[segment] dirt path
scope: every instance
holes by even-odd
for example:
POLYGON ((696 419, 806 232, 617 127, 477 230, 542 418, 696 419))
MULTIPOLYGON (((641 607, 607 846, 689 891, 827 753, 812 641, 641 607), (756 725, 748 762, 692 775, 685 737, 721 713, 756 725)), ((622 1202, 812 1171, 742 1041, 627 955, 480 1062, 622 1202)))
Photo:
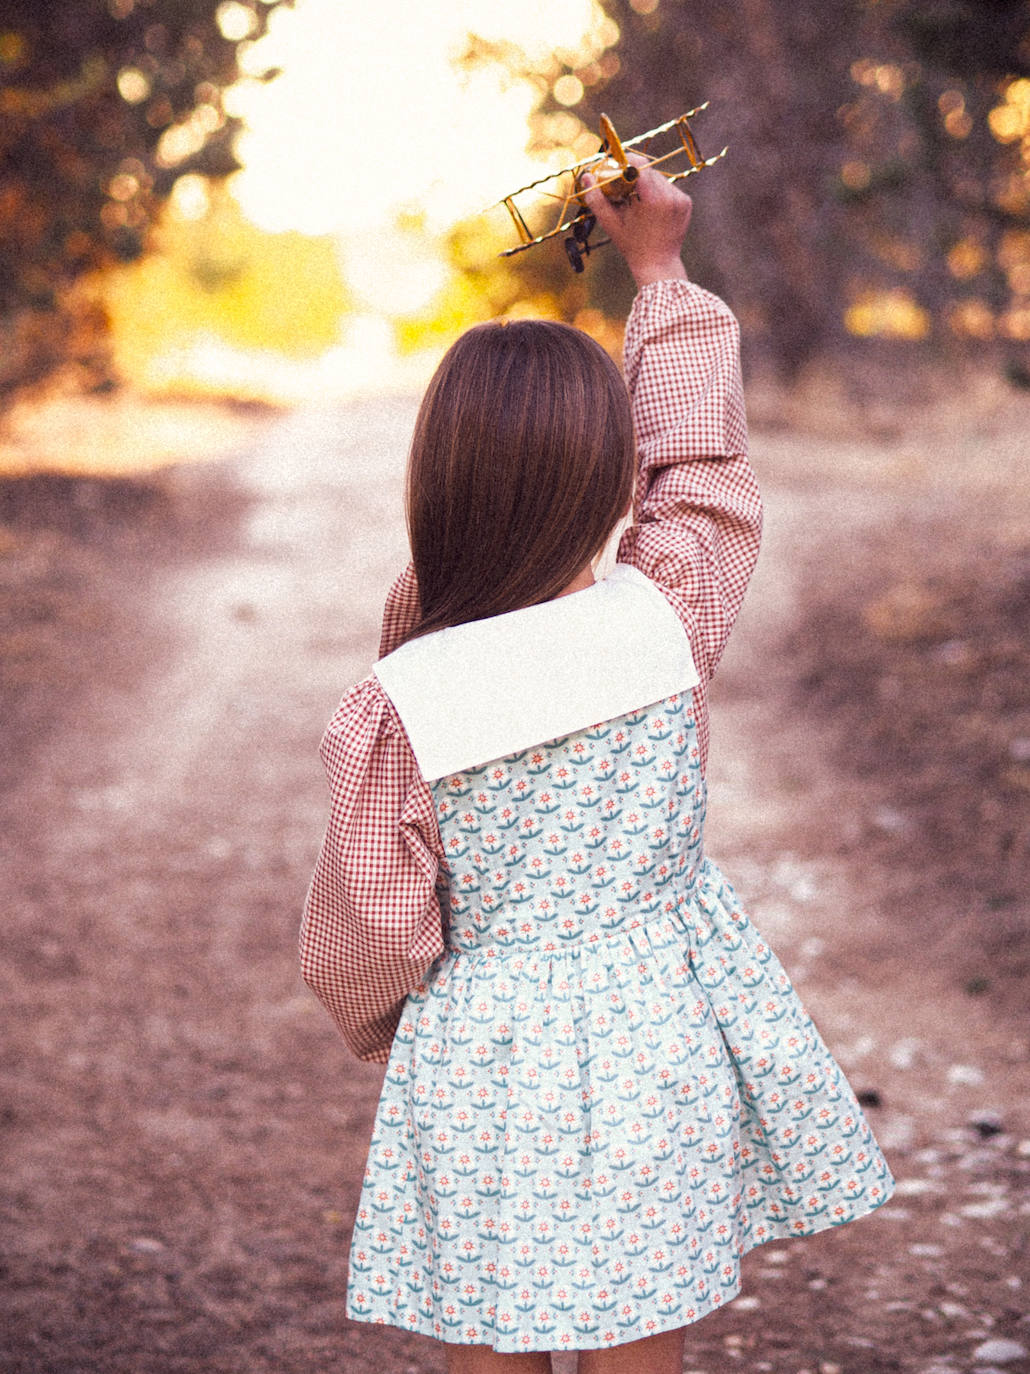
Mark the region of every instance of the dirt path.
MULTIPOLYGON (((383 593, 402 556, 398 479, 413 410, 395 402, 296 416, 275 427, 246 459, 215 471, 183 473, 165 493, 190 539, 150 557, 138 544, 83 559, 83 584, 105 604, 104 631, 68 638, 76 663, 33 739, 16 744, 0 825, 5 916, 2 1267, 0 1369, 85 1374, 283 1374, 376 1366, 385 1374, 443 1369, 432 1344, 348 1325, 341 1316, 347 1237, 380 1073, 351 1061, 296 976, 293 953, 298 913, 325 815, 316 740, 343 687, 368 670, 383 593)), ((945 524, 965 547, 979 536, 959 517, 968 481, 957 450, 943 496, 911 462, 884 467, 882 449, 767 437, 755 446, 771 508, 766 549, 752 596, 717 684, 710 848, 736 882, 861 1091, 902 1183, 895 1203, 847 1231, 757 1251, 746 1264, 745 1297, 695 1328, 686 1368, 713 1374, 740 1367, 778 1374, 947 1374, 1027 1367, 1027 1036, 1008 982, 986 997, 955 952, 978 928, 963 893, 942 887, 886 777, 854 770, 834 712, 798 712, 815 573, 831 602, 876 591, 839 551, 876 550, 885 515, 899 528, 918 510, 929 547, 945 524)), ((1001 489, 1014 475, 1007 459, 980 488, 1001 489)), ((1014 533, 989 524, 1006 557, 1014 533)))

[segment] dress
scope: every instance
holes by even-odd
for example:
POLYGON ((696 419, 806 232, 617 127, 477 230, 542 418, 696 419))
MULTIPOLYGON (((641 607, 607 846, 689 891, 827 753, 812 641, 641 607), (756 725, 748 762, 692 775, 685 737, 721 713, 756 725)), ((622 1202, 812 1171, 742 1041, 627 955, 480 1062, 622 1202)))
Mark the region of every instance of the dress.
POLYGON ((345 698, 323 744, 335 807, 307 903, 302 940, 303 971, 358 1053, 388 1060, 350 1252, 349 1316, 504 1351, 599 1348, 689 1324, 738 1292, 740 1256, 762 1241, 808 1234, 867 1214, 890 1196, 891 1176, 854 1096, 776 960, 704 848, 707 683, 734 616, 757 548, 754 496, 743 472, 697 473, 704 460, 747 462, 734 438, 734 337, 725 306, 692 285, 664 283, 641 293, 627 340, 627 370, 644 457, 638 515, 611 578, 582 593, 402 646, 345 698), (690 351, 689 382, 669 381, 670 344, 690 351), (488 706, 491 679, 502 680, 504 705, 488 706))

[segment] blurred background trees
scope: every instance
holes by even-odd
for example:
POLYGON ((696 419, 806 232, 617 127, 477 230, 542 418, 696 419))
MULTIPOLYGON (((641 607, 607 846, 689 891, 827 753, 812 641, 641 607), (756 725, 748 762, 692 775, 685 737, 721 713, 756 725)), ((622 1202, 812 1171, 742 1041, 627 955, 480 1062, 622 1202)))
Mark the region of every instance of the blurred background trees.
MULTIPOLYGON (((532 67, 514 46, 472 40, 464 59, 536 82, 541 93, 532 127, 537 145, 580 155, 596 148, 597 117, 604 109, 626 136, 636 134, 707 98, 712 106, 694 126, 703 153, 730 145, 730 159, 702 177, 687 263, 702 281, 728 296, 740 316, 748 351, 790 380, 813 358, 840 354, 862 339, 924 340, 932 350, 991 350, 1016 382, 1030 383, 1030 9, 1025 0, 821 0, 817 5, 778 0, 599 0, 605 18, 583 50, 532 67)), ((624 307, 629 287, 613 258, 591 260, 588 306, 617 313, 624 307)), ((583 287, 569 279, 560 249, 550 255, 547 289, 537 280, 533 295, 552 294, 565 318, 581 316, 583 287)), ((465 236, 457 233, 452 248, 460 271, 467 271, 465 236)))
POLYGON ((97 297, 77 290, 79 282, 117 263, 137 259, 147 251, 154 225, 177 180, 187 174, 222 179, 238 167, 232 144, 240 122, 226 113, 222 96, 241 74, 240 52, 266 31, 270 13, 287 0, 113 0, 0 0, 0 398, 42 379, 70 360, 88 384, 103 385, 109 377, 106 310, 97 297))
MULTIPOLYGON (((595 151, 601 109, 629 136, 710 99, 694 128, 704 153, 729 145, 729 158, 696 182, 698 206, 688 250, 688 268, 731 301, 741 320, 748 357, 790 381, 814 363, 856 363, 875 354, 982 357, 1030 384, 1030 0, 738 0, 595 0, 592 25, 577 46, 532 59, 512 42, 471 38, 463 62, 503 81, 528 81, 537 94, 528 140, 555 167, 595 151)), ((284 0, 0 0, 0 401, 68 363, 87 387, 102 388, 113 378, 108 328, 141 342, 165 331, 173 295, 185 325, 245 349, 267 341, 287 352, 332 347, 335 320, 352 308, 330 242, 277 239, 242 223, 228 199, 209 190, 237 169, 235 83, 271 78, 256 45, 284 0), (162 268, 151 262, 128 284, 119 266, 147 258, 169 201, 162 268)), ((502 210, 499 234, 482 217, 453 226, 444 245, 450 274, 438 297, 393 324, 401 350, 437 347, 479 317, 535 312, 574 320, 611 345, 633 291, 615 254, 599 252, 582 278, 571 275, 559 243, 501 261, 510 228, 502 210)), ((429 258, 439 246, 414 207, 409 242, 429 258)), ((389 278, 389 251, 377 244, 376 271, 389 278)), ((372 176, 390 178, 403 161, 372 166, 372 176)), ((390 96, 400 118, 407 114, 403 84, 390 96)), ((412 157, 427 158, 416 129, 409 138, 412 157)), ((327 86, 326 119, 343 107, 327 86)), ((315 147, 312 117, 297 138, 315 147)), ((441 176, 462 177, 440 152, 441 176)), ((386 85, 392 54, 382 52, 386 85)))

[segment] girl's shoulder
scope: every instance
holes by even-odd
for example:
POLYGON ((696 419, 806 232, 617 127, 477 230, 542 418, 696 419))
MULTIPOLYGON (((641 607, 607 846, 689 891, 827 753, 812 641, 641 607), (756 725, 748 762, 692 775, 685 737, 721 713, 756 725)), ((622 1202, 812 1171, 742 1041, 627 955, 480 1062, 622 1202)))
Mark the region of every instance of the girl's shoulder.
POLYGON ((371 672, 345 691, 327 726, 327 732, 340 733, 348 730, 358 723, 380 722, 386 729, 396 722, 396 714, 392 711, 391 704, 375 673, 371 672))
POLYGON ((363 760, 367 761, 384 748, 394 751, 399 747, 410 750, 403 726, 395 708, 373 672, 346 691, 329 721, 322 739, 320 753, 328 769, 345 762, 351 770, 363 760))
MULTIPOLYGON (((661 588, 633 566, 619 563, 610 575, 581 591, 494 617, 453 626, 409 641, 377 663, 375 673, 394 710, 425 779, 430 782, 615 717, 695 686, 700 680, 684 625, 661 588)), ((362 697, 362 709, 383 710, 376 695, 371 705, 362 697)))

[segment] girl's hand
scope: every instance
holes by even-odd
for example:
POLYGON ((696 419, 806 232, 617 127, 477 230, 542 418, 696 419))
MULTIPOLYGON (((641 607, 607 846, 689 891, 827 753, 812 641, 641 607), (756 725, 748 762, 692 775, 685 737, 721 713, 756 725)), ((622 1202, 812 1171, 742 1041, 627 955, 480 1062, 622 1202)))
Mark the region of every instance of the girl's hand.
POLYGON ((640 169, 636 196, 622 204, 609 201, 588 172, 583 174, 584 199, 602 229, 622 254, 638 286, 655 281, 688 277, 679 256, 692 214, 692 200, 689 196, 648 165, 645 159, 630 152, 627 159, 640 169))

